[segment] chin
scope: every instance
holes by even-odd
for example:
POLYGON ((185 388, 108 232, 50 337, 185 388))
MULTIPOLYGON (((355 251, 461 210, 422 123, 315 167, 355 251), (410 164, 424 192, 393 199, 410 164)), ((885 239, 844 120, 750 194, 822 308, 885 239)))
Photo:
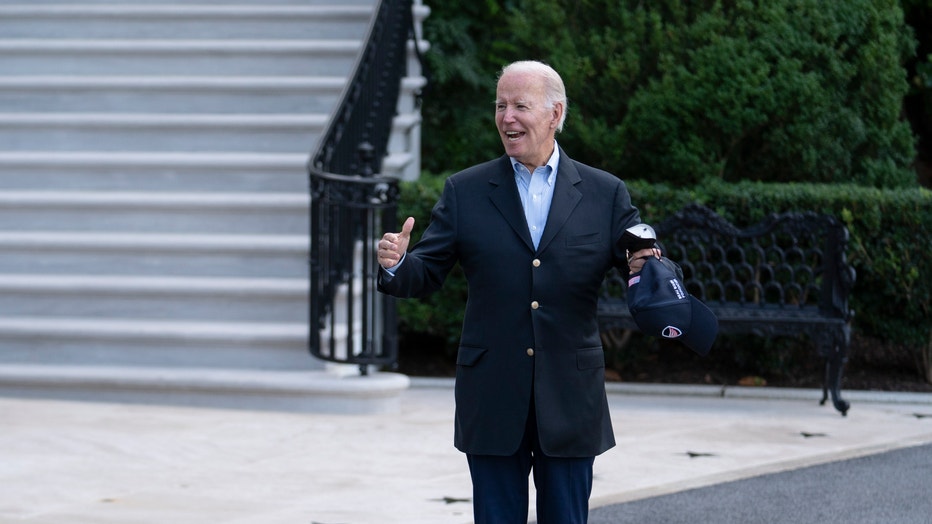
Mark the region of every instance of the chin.
POLYGON ((522 148, 514 144, 507 142, 503 143, 506 154, 517 159, 522 156, 523 150, 522 148))

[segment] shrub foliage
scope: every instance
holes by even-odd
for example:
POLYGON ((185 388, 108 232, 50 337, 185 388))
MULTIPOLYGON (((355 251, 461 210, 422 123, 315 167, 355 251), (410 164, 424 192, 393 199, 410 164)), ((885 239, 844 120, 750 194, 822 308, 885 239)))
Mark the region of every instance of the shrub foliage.
POLYGON ((648 2, 628 0, 531 0, 468 2, 453 0, 437 4, 425 29, 433 47, 428 56, 434 83, 425 98, 425 167, 434 172, 463 168, 500 152, 491 109, 497 71, 511 60, 531 58, 547 62, 563 74, 570 100, 567 129, 558 139, 578 159, 624 176, 676 184, 693 184, 710 177, 726 180, 842 182, 885 188, 914 186, 914 139, 907 122, 900 118, 902 100, 908 89, 903 63, 911 57, 913 39, 895 0, 852 0, 840 3, 811 0, 659 0, 648 2))

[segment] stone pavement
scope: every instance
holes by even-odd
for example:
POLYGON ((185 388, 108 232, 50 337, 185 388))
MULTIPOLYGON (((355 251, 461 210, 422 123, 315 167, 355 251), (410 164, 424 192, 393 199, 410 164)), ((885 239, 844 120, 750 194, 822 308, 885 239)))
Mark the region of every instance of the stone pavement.
MULTIPOLYGON (((298 524, 463 524, 471 522, 470 483, 465 458, 452 447, 453 397, 451 380, 414 379, 396 414, 344 415, 13 398, 0 398, 0 523, 85 524, 298 524)), ((847 418, 818 402, 822 392, 810 390, 623 385, 609 384, 609 398, 618 445, 596 459, 592 507, 600 507, 741 479, 932 443, 932 395, 846 391, 844 397, 853 404, 847 418)))

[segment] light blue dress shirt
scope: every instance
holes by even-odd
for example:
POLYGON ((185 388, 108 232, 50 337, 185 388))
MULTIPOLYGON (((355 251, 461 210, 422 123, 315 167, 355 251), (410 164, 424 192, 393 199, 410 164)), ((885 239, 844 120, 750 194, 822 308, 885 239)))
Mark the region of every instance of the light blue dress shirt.
POLYGON ((538 167, 531 173, 528 168, 514 158, 510 157, 515 173, 517 187, 525 214, 527 224, 535 249, 538 247, 548 217, 553 195, 559 160, 559 148, 554 141, 554 150, 546 165, 538 167))

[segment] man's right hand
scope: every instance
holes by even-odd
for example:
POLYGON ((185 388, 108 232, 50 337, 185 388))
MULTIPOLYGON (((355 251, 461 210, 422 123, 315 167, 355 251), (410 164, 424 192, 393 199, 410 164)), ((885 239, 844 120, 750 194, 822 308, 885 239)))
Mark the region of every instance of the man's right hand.
POLYGON ((410 234, 413 228, 415 221, 413 217, 408 217, 404 223, 401 232, 397 233, 385 233, 379 242, 377 254, 379 264, 384 268, 388 269, 398 264, 406 252, 410 241, 410 234))

